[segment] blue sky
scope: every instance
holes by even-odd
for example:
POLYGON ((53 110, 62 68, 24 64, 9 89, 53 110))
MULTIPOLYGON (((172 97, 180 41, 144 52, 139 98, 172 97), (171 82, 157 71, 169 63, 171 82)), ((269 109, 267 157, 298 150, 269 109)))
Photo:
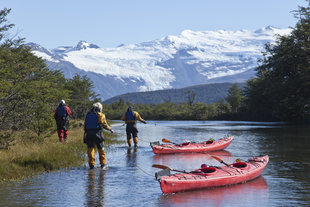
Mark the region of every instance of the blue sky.
POLYGON ((196 31, 215 30, 232 30, 247 29, 252 31, 270 25, 280 28, 294 27, 297 21, 290 11, 298 9, 298 5, 306 6, 305 0, 155 0, 54 0, 50 1, 44 0, 0 0, 0 9, 7 8, 12 8, 11 12, 7 17, 10 23, 16 24, 11 33, 17 33, 18 36, 26 38, 26 42, 35 42, 49 49, 59 46, 75 46, 81 39, 96 44, 101 47, 114 47, 120 44, 132 44, 160 38, 169 35, 178 35, 184 30, 188 29, 196 31))

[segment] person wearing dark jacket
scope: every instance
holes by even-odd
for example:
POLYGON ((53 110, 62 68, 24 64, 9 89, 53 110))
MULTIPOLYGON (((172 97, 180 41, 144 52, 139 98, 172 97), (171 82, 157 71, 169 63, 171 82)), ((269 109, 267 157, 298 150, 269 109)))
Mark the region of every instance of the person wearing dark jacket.
POLYGON ((65 101, 63 100, 61 100, 59 104, 59 105, 55 111, 54 116, 55 121, 56 119, 57 131, 60 143, 61 142, 66 141, 68 136, 69 122, 69 117, 72 113, 69 107, 65 105, 65 101))
POLYGON ((133 137, 134 145, 137 146, 138 142, 138 138, 137 133, 138 135, 138 130, 136 124, 137 120, 138 120, 143 123, 146 124, 146 120, 142 119, 138 112, 132 110, 132 107, 128 107, 127 111, 126 112, 122 117, 121 120, 125 121, 126 125, 126 129, 127 141, 128 146, 131 147, 131 136, 133 137))
POLYGON ((88 148, 87 152, 89 160, 89 165, 90 169, 93 169, 95 164, 95 146, 97 146, 101 168, 104 168, 106 164, 106 160, 105 155, 103 141, 104 143, 104 138, 102 132, 103 129, 109 130, 112 134, 114 132, 113 131, 109 125, 107 123, 105 116, 102 112, 102 107, 101 103, 98 102, 93 104, 93 108, 87 113, 84 124, 84 142, 87 146, 88 148))

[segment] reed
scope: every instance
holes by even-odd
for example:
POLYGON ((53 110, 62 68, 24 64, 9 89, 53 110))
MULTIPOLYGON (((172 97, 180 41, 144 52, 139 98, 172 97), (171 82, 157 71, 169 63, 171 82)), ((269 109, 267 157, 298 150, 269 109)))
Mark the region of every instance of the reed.
MULTIPOLYGON (((36 137, 28 132, 18 132, 13 146, 12 146, 7 150, 0 150, 0 181, 6 181, 19 180, 23 178, 28 177, 44 172, 48 172, 66 168, 81 166, 86 160, 86 146, 83 142, 83 127, 73 125, 72 129, 69 130, 69 134, 67 142, 63 143, 59 143, 56 132, 48 138, 35 140, 37 138, 29 139, 25 139, 25 137, 36 137)), ((105 133, 106 142, 105 145, 109 145, 120 141, 117 140, 115 134, 111 134, 105 133)))

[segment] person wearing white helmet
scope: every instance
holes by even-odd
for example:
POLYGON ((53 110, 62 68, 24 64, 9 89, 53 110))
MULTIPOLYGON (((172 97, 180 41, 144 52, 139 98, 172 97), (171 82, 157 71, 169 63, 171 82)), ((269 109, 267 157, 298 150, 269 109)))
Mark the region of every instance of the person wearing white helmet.
POLYGON ((109 130, 112 134, 114 132, 113 131, 109 125, 107 123, 105 115, 102 112, 102 107, 101 103, 97 102, 98 103, 94 103, 92 109, 87 113, 84 124, 84 142, 87 146, 88 148, 87 152, 89 161, 89 165, 90 169, 93 169, 95 164, 95 146, 97 146, 101 168, 104 168, 106 164, 106 160, 105 155, 103 141, 104 143, 104 138, 102 132, 103 129, 109 130))
POLYGON ((58 137, 60 142, 66 141, 68 136, 69 122, 69 117, 72 113, 69 107, 65 105, 65 100, 61 100, 58 107, 56 109, 54 114, 54 118, 56 121, 58 137))

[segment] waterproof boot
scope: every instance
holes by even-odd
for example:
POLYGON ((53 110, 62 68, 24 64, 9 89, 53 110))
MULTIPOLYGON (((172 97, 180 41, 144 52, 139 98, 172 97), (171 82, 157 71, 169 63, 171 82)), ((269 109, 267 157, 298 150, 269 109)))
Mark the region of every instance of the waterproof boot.
POLYGON ((134 137, 133 139, 135 147, 136 146, 138 145, 138 137, 134 137))
POLYGON ((127 139, 128 146, 131 147, 131 139, 127 139))

